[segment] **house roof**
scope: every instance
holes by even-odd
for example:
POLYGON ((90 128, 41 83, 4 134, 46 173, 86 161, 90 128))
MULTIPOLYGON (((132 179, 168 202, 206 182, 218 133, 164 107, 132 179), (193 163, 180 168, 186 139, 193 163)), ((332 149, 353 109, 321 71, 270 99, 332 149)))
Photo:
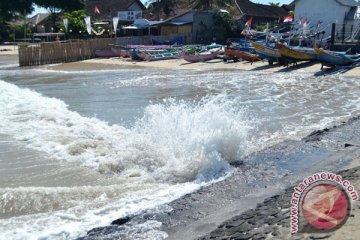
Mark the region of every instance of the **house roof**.
POLYGON ((47 20, 50 15, 49 13, 41 13, 37 14, 30 18, 28 21, 29 22, 33 25, 37 25, 41 24, 45 21, 47 20))
POLYGON ((360 3, 354 0, 335 0, 338 2, 343 5, 352 7, 359 6, 360 6, 360 3))
MULTIPOLYGON (((354 7, 359 6, 360 6, 360 2, 353 0, 334 0, 336 1, 340 4, 346 6, 354 7)), ((296 0, 293 2, 297 2, 301 0, 296 0)))
POLYGON ((277 18, 281 16, 285 16, 289 13, 288 12, 285 8, 276 6, 272 6, 268 5, 254 3, 248 0, 237 0, 235 1, 240 12, 244 15, 259 17, 277 18))

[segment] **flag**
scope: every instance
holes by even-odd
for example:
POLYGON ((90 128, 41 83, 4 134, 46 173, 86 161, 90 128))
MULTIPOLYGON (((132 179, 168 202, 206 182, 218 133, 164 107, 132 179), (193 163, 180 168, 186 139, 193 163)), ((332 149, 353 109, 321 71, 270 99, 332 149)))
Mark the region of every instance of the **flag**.
POLYGON ((245 22, 245 26, 250 27, 252 23, 253 17, 250 17, 246 23, 245 22))
POLYGON ((291 16, 287 16, 285 17, 283 22, 292 22, 293 21, 293 17, 291 16))
POLYGON ((298 24, 300 27, 302 24, 302 18, 304 17, 300 16, 299 15, 298 24))
POLYGON ((317 24, 316 28, 319 29, 321 24, 322 24, 322 21, 319 20, 317 24))
POLYGON ((99 14, 100 14, 100 11, 97 5, 95 5, 94 8, 94 13, 99 14))

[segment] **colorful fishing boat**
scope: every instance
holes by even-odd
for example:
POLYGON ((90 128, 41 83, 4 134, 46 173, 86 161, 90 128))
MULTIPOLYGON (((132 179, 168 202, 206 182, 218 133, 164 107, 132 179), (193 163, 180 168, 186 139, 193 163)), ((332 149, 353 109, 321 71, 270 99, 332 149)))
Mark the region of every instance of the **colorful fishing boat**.
POLYGON ((233 59, 235 62, 241 59, 246 61, 253 62, 257 61, 261 61, 262 59, 261 57, 255 54, 248 52, 247 52, 232 48, 225 48, 225 56, 224 61, 226 61, 229 59, 233 59))
POLYGON ((180 57, 179 52, 164 52, 166 53, 152 54, 147 54, 149 55, 145 56, 145 60, 150 61, 157 61, 162 60, 175 59, 180 57))
POLYGON ((281 55, 281 56, 290 60, 297 61, 307 61, 316 60, 316 55, 313 49, 308 48, 294 47, 290 47, 283 45, 285 44, 277 43, 276 46, 276 48, 278 48, 281 55))
POLYGON ((199 62, 203 62, 211 60, 217 58, 219 51, 215 51, 213 52, 203 52, 191 54, 184 52, 181 53, 181 57, 188 62, 192 63, 199 62))
POLYGON ((351 55, 344 53, 346 52, 341 52, 329 51, 317 48, 313 51, 315 51, 317 58, 322 64, 322 65, 333 66, 338 66, 349 65, 355 63, 360 62, 360 54, 351 55))
POLYGON ((266 46, 266 45, 255 42, 251 42, 254 47, 256 52, 260 57, 268 60, 269 64, 273 64, 275 62, 283 62, 287 61, 281 56, 279 49, 270 47, 271 46, 266 46))

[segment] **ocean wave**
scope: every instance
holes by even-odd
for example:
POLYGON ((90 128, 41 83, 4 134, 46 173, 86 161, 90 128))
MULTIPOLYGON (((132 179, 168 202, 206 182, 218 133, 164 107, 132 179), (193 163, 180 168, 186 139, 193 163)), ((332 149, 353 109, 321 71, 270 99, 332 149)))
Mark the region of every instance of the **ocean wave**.
POLYGON ((87 118, 69 110, 67 105, 61 100, 47 97, 28 89, 22 89, 12 84, 0 81, 0 129, 0 133, 9 135, 16 139, 25 143, 28 147, 45 152, 51 157, 81 164, 107 174, 118 174, 125 177, 135 177, 143 179, 151 179, 162 182, 168 182, 207 181, 222 176, 231 170, 229 163, 239 160, 246 151, 248 133, 253 126, 247 124, 245 110, 236 107, 236 102, 225 95, 205 98, 199 102, 176 101, 172 99, 166 99, 163 103, 149 105, 145 110, 143 118, 137 120, 133 128, 128 128, 118 125, 111 125, 96 118, 87 118))

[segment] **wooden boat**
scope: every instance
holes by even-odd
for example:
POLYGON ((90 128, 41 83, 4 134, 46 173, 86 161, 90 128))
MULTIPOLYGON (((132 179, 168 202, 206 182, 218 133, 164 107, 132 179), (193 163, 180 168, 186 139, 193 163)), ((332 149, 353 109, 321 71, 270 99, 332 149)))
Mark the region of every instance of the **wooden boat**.
POLYGON ((199 62, 203 62, 214 59, 218 56, 219 52, 220 51, 216 51, 212 52, 203 52, 192 54, 187 54, 186 52, 182 52, 181 55, 182 58, 187 61, 191 63, 199 62))
POLYGON ((360 54, 351 55, 344 53, 346 52, 340 52, 328 51, 321 49, 317 48, 313 51, 315 51, 317 58, 322 64, 323 65, 338 66, 349 65, 358 62, 360 62, 360 54))
POLYGON ((103 49, 101 50, 96 50, 95 52, 95 56, 98 57, 105 58, 118 57, 119 55, 114 54, 114 52, 110 49, 103 49))
POLYGON ((316 56, 314 51, 313 49, 305 48, 298 48, 300 47, 295 48, 286 46, 284 44, 278 43, 276 44, 276 48, 278 48, 281 55, 281 56, 294 61, 307 61, 316 60, 316 56))
POLYGON ((234 59, 232 60, 237 61, 240 59, 251 62, 260 61, 262 60, 261 57, 255 54, 249 52, 245 52, 237 49, 231 48, 225 48, 225 53, 226 59, 223 60, 225 61, 228 59, 234 59))
POLYGON ((287 61, 281 56, 279 49, 270 47, 256 42, 252 42, 252 44, 254 47, 256 52, 260 57, 268 60, 269 64, 273 64, 275 62, 283 62, 287 61))
POLYGON ((153 54, 149 54, 145 56, 145 60, 150 61, 155 61, 171 59, 175 59, 180 57, 179 52, 164 52, 166 53, 153 54))
POLYGON ((111 49, 116 56, 118 57, 129 58, 130 56, 129 49, 122 48, 124 49, 118 48, 111 48, 111 49))

